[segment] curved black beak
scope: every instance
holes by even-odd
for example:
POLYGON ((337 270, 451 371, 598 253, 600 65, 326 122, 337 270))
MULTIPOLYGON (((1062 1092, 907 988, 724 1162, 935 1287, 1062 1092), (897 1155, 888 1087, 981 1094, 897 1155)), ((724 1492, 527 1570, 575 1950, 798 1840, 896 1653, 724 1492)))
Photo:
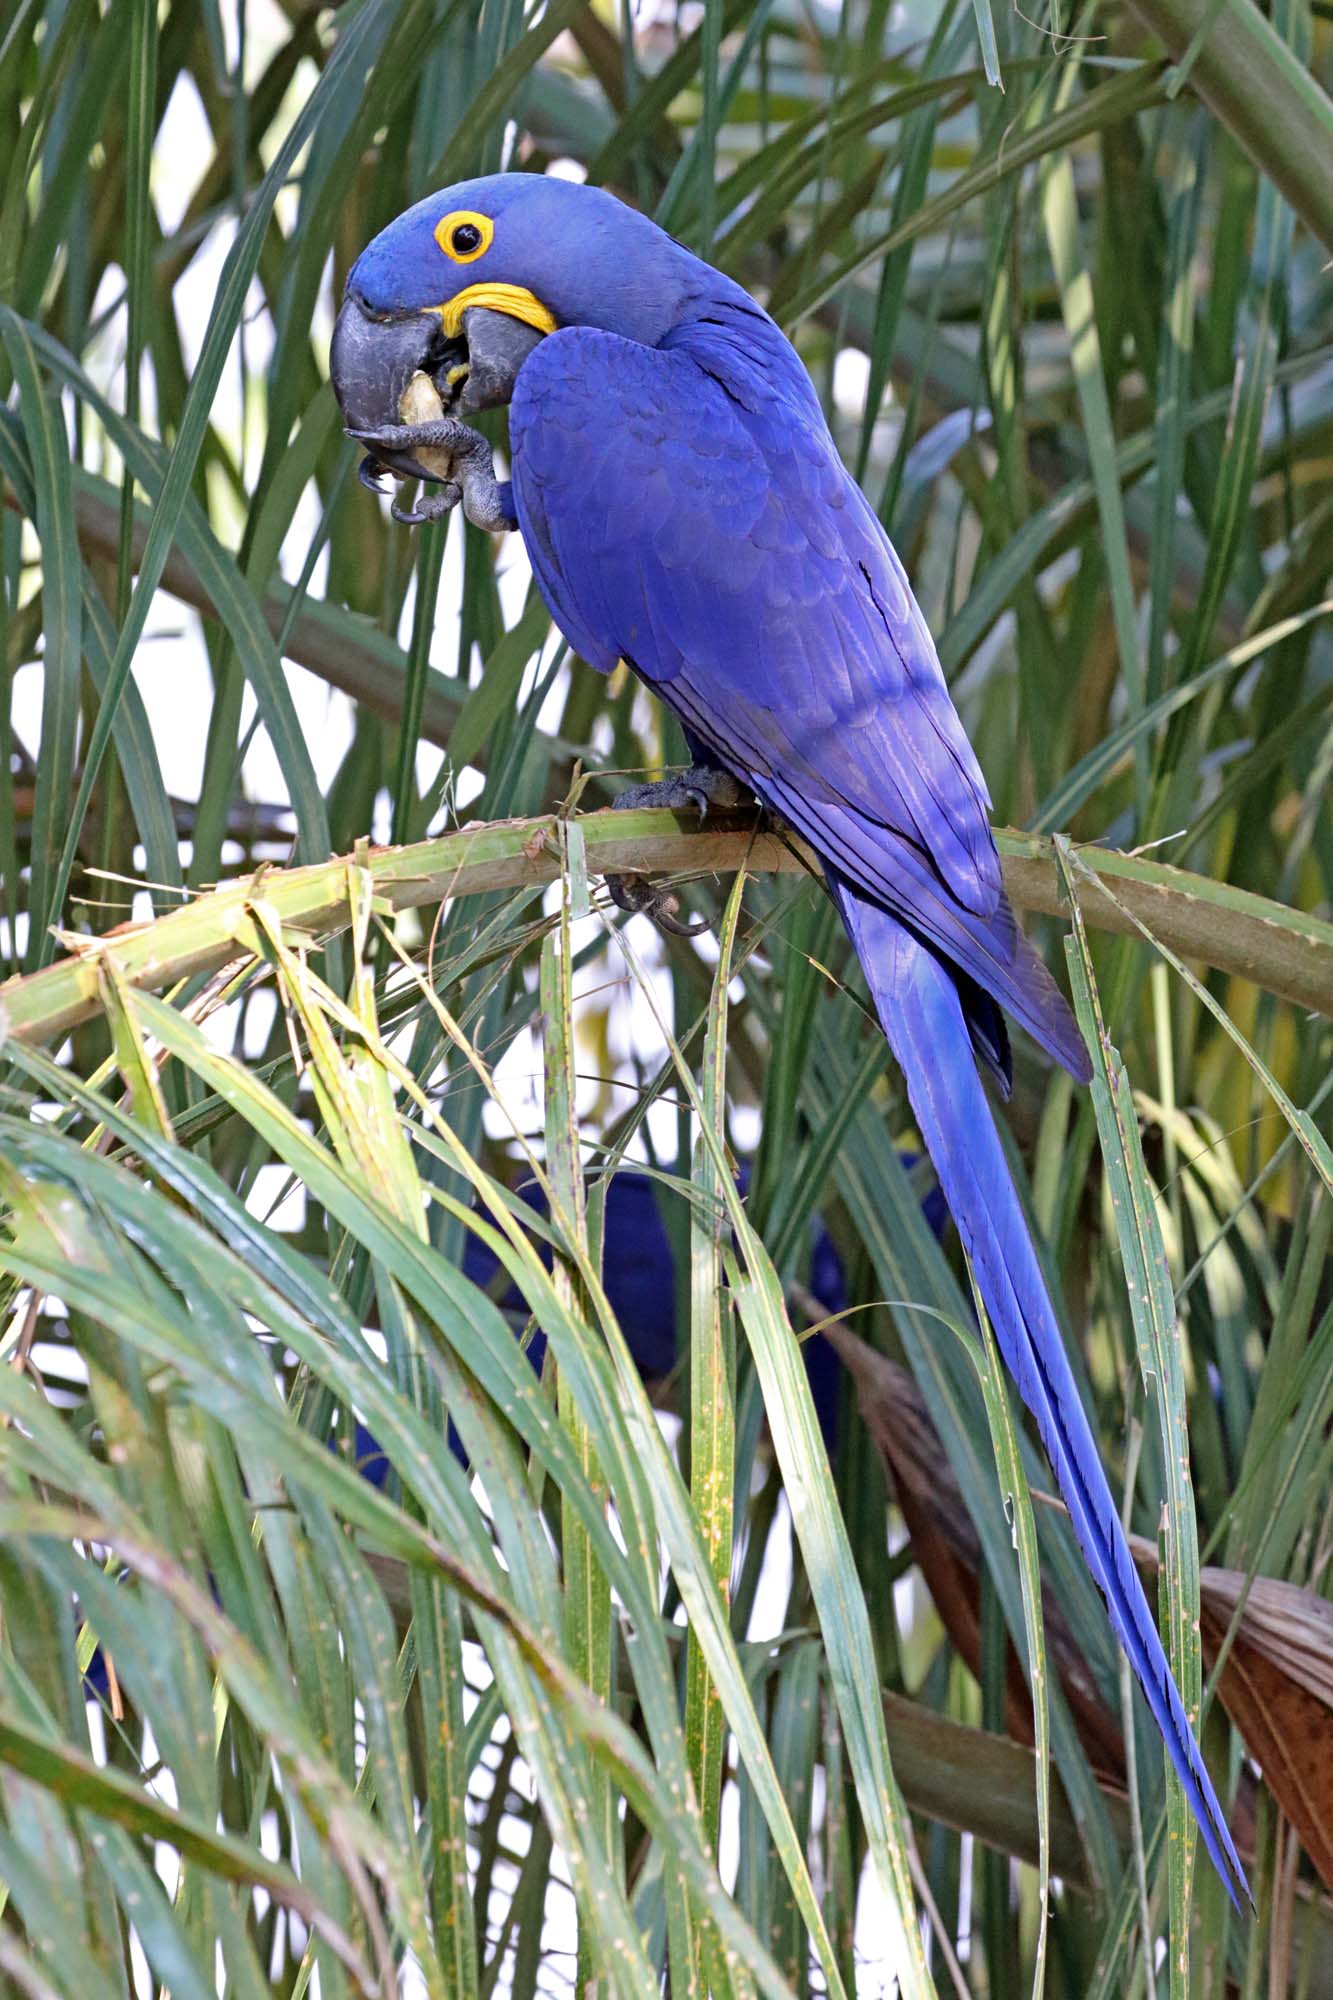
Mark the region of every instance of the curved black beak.
MULTIPOLYGON (((461 338, 447 339, 438 312, 430 311, 378 317, 354 292, 348 292, 335 324, 330 357, 330 378, 349 432, 354 435, 401 423, 400 401, 412 375, 423 371, 433 381, 446 415, 467 415, 508 404, 520 369, 542 334, 511 315, 477 306, 464 311, 461 338)), ((403 477, 430 479, 433 475, 405 453, 375 454, 380 466, 403 477)))
MULTIPOLYGON (((330 379, 349 431, 375 428, 399 420, 399 401, 412 375, 420 370, 434 376, 446 357, 438 315, 418 313, 396 318, 374 318, 359 299, 350 293, 345 299, 334 327, 330 355, 330 379)), ((460 363, 464 359, 461 342, 455 360, 460 363)))
POLYGON ((544 335, 539 330, 512 315, 482 307, 471 307, 464 311, 462 325, 468 368, 457 406, 464 415, 509 404, 520 369, 544 335))

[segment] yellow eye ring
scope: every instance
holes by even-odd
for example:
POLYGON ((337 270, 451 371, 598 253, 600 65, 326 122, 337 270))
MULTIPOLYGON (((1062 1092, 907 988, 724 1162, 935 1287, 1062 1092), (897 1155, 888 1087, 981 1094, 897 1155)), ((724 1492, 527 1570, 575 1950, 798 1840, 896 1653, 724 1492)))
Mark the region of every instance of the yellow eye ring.
POLYGON ((434 230, 435 240, 445 255, 458 264, 466 265, 476 261, 490 247, 494 232, 493 220, 479 212, 462 210, 451 212, 442 218, 434 230))

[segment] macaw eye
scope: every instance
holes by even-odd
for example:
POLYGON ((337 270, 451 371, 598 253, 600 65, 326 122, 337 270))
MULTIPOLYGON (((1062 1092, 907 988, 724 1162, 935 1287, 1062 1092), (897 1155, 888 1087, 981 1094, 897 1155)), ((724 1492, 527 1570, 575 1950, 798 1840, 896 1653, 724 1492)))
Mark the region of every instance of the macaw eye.
POLYGON ((490 218, 473 211, 455 211, 445 216, 436 226, 434 232, 436 242, 445 255, 457 263, 471 263, 481 256, 490 245, 494 231, 490 218))

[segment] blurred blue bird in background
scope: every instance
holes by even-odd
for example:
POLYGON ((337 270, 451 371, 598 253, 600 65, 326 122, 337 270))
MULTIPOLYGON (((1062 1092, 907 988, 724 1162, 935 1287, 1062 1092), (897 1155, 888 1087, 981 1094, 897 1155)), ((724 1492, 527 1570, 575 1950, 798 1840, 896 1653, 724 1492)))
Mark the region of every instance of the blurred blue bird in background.
MULTIPOLYGON (((662 1217, 652 1176, 623 1168, 609 1178, 605 1189, 601 1276, 606 1295, 640 1375, 651 1388, 665 1383, 675 1370, 679 1354, 677 1338, 678 1269, 671 1240, 662 1217)), ((468 1233, 461 1266, 466 1277, 493 1296, 512 1321, 516 1334, 526 1333, 525 1351, 535 1372, 542 1373, 548 1335, 539 1325, 529 1330, 529 1306, 517 1284, 502 1281, 500 1260, 479 1236, 468 1233)), ((836 1446, 842 1365, 824 1333, 811 1333, 801 1341, 820 1433, 831 1456, 836 1446)), ((848 1295, 842 1262, 827 1230, 815 1219, 809 1265, 810 1291, 824 1313, 834 1317, 847 1311, 848 1295)), ((382 1487, 388 1472, 388 1460, 370 1431, 359 1420, 355 1425, 353 1459, 365 1477, 382 1487)), ((931 1189, 923 1202, 923 1213, 937 1235, 942 1232, 944 1216, 938 1190, 931 1189)), ((536 1182, 524 1181, 515 1192, 540 1216, 548 1213, 544 1194, 536 1182)), ((467 1463, 463 1445, 451 1421, 448 1442, 461 1463, 467 1463)), ((553 1262, 550 1243, 542 1243, 538 1251, 548 1270, 553 1262)), ((747 1168, 737 1175, 743 1193, 748 1183, 747 1168)), ((911 1168, 916 1156, 903 1154, 904 1167, 911 1168)))
MULTIPOLYGON (((559 629, 591 667, 608 674, 622 658, 681 721, 694 763, 683 775, 626 792, 617 803, 703 809, 751 795, 818 853, 1011 1373, 1038 1427, 1081 1546, 1229 1895, 1249 1898, 1243 1872, 1130 1556, 978 1070, 1006 1096, 1012 1076, 1006 1014, 1081 1082, 1091 1071, 1077 1027, 1050 975, 1019 931, 1002 887, 984 778, 952 704, 931 636, 888 535, 840 460, 809 377, 781 330, 746 292, 605 191, 537 175, 511 174, 463 182, 417 204, 380 233, 354 265, 334 336, 331 373, 349 428, 370 454, 362 476, 432 479, 441 489, 400 520, 430 519, 458 503, 478 526, 520 530, 540 590, 559 629), (461 418, 508 402, 513 483, 497 483, 487 442, 461 418), (403 395, 424 374, 436 392, 427 418, 403 424, 403 395)), ((654 909, 652 888, 632 879, 612 886, 623 907, 654 909)))

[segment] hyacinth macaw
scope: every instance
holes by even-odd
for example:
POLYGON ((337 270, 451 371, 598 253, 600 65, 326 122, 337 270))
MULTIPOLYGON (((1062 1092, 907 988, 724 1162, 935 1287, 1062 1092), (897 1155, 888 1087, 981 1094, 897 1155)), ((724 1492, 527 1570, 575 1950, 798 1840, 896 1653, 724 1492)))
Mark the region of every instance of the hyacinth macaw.
POLYGON ((552 618, 581 657, 605 674, 623 659, 681 720, 694 762, 684 776, 626 793, 621 802, 706 806, 745 790, 813 847, 854 947, 1010 1371, 1036 1421, 1085 1556, 1231 1899, 1249 1896, 1244 1875, 1128 1549, 978 1071, 1007 1093, 1011 1075, 1006 1013, 1081 1082, 1090 1076, 1088 1056, 1064 998, 1018 929, 1004 892, 981 770, 952 704, 931 636, 886 531, 841 462, 805 368, 777 325, 742 288, 603 190, 537 175, 509 174, 463 182, 416 204, 378 235, 353 266, 334 338, 331 373, 350 429, 372 455, 363 472, 435 477, 443 490, 405 520, 423 519, 459 501, 480 526, 518 529, 552 618), (496 483, 489 445, 454 414, 509 402, 513 481, 496 483), (399 397, 418 370, 432 378, 440 398, 427 421, 402 424, 399 397))

